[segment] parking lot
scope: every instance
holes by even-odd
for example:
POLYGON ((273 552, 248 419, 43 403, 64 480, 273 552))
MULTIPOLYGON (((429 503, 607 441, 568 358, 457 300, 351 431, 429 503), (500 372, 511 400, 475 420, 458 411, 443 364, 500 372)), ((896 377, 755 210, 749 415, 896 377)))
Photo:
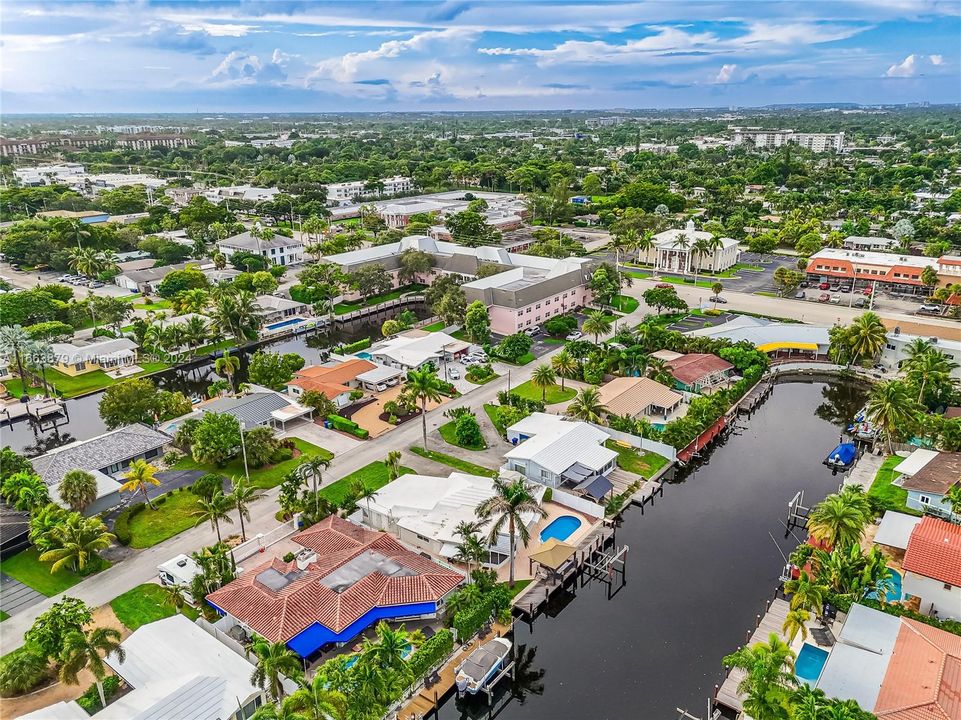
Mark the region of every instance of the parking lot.
POLYGON ((52 284, 57 284, 73 289, 75 299, 84 299, 91 293, 105 296, 118 297, 132 295, 131 291, 110 283, 104 283, 94 282, 94 287, 90 286, 91 280, 82 283, 78 280, 73 283, 59 280, 64 276, 76 277, 73 273, 48 270, 39 272, 34 270, 28 271, 16 270, 8 263, 0 263, 0 276, 16 288, 25 290, 35 288, 39 285, 52 284))

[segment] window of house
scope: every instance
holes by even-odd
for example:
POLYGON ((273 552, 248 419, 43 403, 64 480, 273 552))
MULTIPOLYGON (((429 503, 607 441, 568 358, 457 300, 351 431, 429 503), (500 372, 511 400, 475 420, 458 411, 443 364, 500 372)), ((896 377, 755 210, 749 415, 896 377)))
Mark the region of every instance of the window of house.
POLYGON ((949 591, 953 589, 951 585, 948 583, 944 583, 943 588, 944 590, 948 590, 949 591))
POLYGON ((921 504, 923 504, 927 505, 931 504, 931 498, 928 496, 923 494, 919 496, 919 500, 921 504))
POLYGON ((546 480, 550 479, 550 473, 549 471, 545 469, 541 469, 541 471, 540 475, 542 480, 546 480))
POLYGON ((75 365, 75 370, 80 371, 84 370, 86 366, 86 362, 80 362, 75 365))

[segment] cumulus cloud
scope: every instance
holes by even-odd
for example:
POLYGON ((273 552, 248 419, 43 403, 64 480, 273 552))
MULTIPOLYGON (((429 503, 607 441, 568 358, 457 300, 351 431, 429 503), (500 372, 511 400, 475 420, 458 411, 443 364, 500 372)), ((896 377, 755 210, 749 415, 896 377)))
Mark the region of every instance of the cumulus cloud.
POLYGON ((914 76, 917 70, 917 62, 918 56, 911 54, 906 57, 902 62, 891 65, 884 74, 888 77, 910 77, 914 76))
POLYGON ((938 54, 929 55, 929 59, 932 65, 939 66, 943 64, 943 56, 938 54))
POLYGON ((280 83, 287 79, 286 65, 292 56, 286 54, 277 49, 269 59, 263 60, 256 55, 235 51, 230 52, 212 72, 209 79, 212 83, 244 84, 251 83, 280 83))
POLYGON ((731 82, 738 67, 736 64, 724 64, 714 78, 713 82, 717 84, 725 84, 731 82))

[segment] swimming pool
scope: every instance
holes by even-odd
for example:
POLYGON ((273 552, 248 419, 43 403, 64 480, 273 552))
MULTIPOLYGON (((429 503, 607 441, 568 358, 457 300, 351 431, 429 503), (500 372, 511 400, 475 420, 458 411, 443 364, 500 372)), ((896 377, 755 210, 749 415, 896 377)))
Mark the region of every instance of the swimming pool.
POLYGON ((795 661, 795 675, 807 684, 812 685, 816 683, 821 673, 829 653, 822 649, 808 643, 804 643, 795 661))
POLYGON ((355 354, 355 357, 366 360, 368 360, 372 359, 372 355, 368 352, 364 351, 363 352, 359 352, 355 354))
MULTIPOLYGON (((886 593, 886 602, 892 602, 900 601, 902 598, 902 576, 895 568, 888 566, 888 576, 890 580, 890 585, 886 593)), ((874 590, 865 595, 869 599, 877 599, 877 594, 874 590)))
POLYGON ((576 517, 568 515, 563 515, 556 518, 540 532, 540 541, 543 542, 551 538, 555 538, 560 541, 564 541, 569 537, 580 527, 582 523, 580 519, 576 517))
POLYGON ((265 329, 270 330, 276 330, 285 327, 304 322, 304 318, 298 317, 290 318, 270 324, 265 326, 265 329))

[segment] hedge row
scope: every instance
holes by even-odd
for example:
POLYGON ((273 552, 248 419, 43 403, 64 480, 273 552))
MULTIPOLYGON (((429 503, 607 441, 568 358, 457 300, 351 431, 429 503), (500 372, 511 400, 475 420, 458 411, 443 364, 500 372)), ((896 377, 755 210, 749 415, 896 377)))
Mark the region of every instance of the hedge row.
MULTIPOLYGON (((76 701, 89 715, 93 715, 101 710, 100 699, 96 683, 93 683, 76 701)), ((111 698, 119 692, 120 686, 120 678, 115 675, 107 676, 103 681, 104 697, 109 705, 111 698)))
POLYGON ((339 347, 334 348, 334 352, 341 354, 348 354, 369 348, 371 344, 371 338, 363 338, 355 342, 338 346, 339 347))
MULTIPOLYGON (((887 603, 883 605, 875 599, 865 599, 857 600, 857 603, 895 616, 909 618, 940 629, 953 634, 961 636, 961 621, 946 619, 940 619, 922 614, 898 604, 887 603)), ((850 611, 850 606, 855 603, 851 598, 830 591, 824 600, 839 610, 846 613, 850 611)))
POLYGON ((453 633, 449 629, 445 628, 440 630, 433 636, 425 641, 408 659, 408 665, 415 678, 421 678, 433 667, 452 652, 454 643, 453 633))
POLYGON ((362 428, 355 422, 339 415, 335 414, 327 415, 326 420, 330 423, 333 428, 349 433, 361 439, 368 439, 369 433, 366 429, 362 428))
POLYGON ((466 608, 455 614, 452 625, 457 631, 457 635, 462 643, 477 633, 484 624, 490 620, 494 610, 493 598, 486 596, 480 599, 477 603, 466 608))
POLYGON ((132 538, 129 528, 130 519, 145 508, 144 503, 136 503, 129 506, 120 512, 116 518, 113 531, 119 543, 126 546, 131 542, 132 538))

